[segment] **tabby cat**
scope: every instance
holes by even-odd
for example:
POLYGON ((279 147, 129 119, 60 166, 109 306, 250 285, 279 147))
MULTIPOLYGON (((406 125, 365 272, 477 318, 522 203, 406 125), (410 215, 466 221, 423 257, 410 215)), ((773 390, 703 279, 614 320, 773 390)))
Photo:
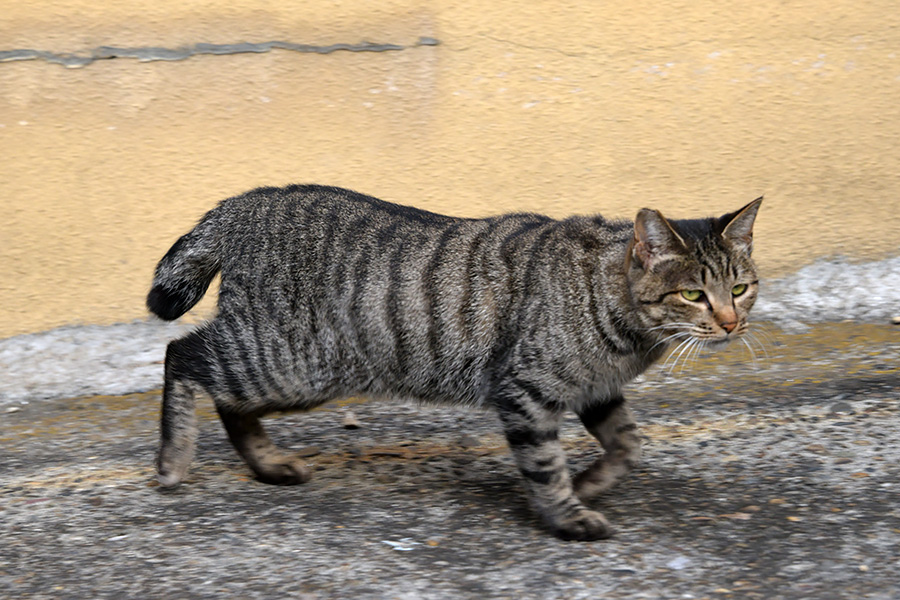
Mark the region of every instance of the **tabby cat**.
POLYGON ((595 540, 612 534, 607 520, 582 502, 607 489, 632 468, 640 457, 640 435, 621 391, 677 342, 721 346, 748 331, 747 317, 757 295, 757 275, 751 258, 752 228, 762 197, 721 218, 669 220, 656 210, 642 209, 633 223, 586 215, 557 220, 535 214, 511 214, 481 219, 454 218, 393 204, 340 188, 308 185, 257 189, 222 202, 174 244, 158 264, 146 304, 166 321, 178 318, 198 302, 217 273, 222 273, 216 318, 167 347, 158 469, 161 486, 176 486, 186 475, 196 440, 195 395, 210 394, 233 445, 263 483, 294 484, 309 480, 310 468, 273 446, 258 418, 273 411, 306 410, 340 397, 400 398, 494 407, 536 509, 553 533, 564 539, 595 540), (582 473, 571 479, 557 432, 565 410, 575 412, 606 453, 582 473))

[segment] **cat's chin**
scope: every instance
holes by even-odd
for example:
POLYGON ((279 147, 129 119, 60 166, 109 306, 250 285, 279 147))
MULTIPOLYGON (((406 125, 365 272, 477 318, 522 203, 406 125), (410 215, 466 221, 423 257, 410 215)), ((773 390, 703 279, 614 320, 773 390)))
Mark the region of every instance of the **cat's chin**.
POLYGON ((707 350, 714 351, 718 351, 723 349, 728 346, 732 339, 726 337, 726 338, 706 340, 704 345, 707 350))

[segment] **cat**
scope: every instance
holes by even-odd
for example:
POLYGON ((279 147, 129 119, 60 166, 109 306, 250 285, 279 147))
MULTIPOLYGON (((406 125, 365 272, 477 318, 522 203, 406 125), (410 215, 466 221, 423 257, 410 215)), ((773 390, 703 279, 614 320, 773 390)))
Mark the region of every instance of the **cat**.
POLYGON ((641 209, 633 222, 586 215, 557 220, 542 215, 518 213, 479 219, 450 217, 386 202, 345 189, 313 185, 260 188, 223 201, 172 246, 158 264, 146 305, 162 319, 175 320, 198 302, 217 273, 221 273, 217 316, 193 332, 170 343, 166 353, 158 473, 161 487, 175 487, 186 475, 196 440, 195 395, 210 394, 229 438, 259 480, 280 485, 308 481, 310 468, 273 446, 258 418, 273 411, 306 410, 340 397, 402 398, 495 408, 534 507, 553 534, 572 541, 607 538, 614 531, 602 514, 586 507, 584 501, 609 488, 638 463, 642 442, 622 389, 677 342, 718 347, 745 334, 758 286, 752 251, 752 229, 762 198, 719 218, 668 220, 657 210, 641 209), (573 410, 605 450, 603 457, 572 479, 557 432, 565 410, 573 410))

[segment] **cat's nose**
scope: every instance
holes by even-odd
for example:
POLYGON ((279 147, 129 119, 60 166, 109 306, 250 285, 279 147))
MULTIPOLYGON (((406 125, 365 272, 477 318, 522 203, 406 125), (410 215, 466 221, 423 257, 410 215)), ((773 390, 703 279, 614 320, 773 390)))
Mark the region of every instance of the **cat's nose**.
POLYGON ((714 318, 721 328, 725 330, 729 334, 734 331, 738 324, 738 317, 733 307, 722 307, 714 313, 714 318))
POLYGON ((727 333, 731 333, 735 329, 737 325, 737 321, 729 321, 725 322, 720 322, 719 324, 727 333))

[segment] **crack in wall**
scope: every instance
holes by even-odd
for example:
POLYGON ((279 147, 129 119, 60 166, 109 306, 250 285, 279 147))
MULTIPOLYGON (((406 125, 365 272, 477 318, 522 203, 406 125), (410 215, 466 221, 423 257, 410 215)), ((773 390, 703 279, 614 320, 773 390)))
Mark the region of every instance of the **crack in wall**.
POLYGON ((223 55, 247 53, 264 53, 276 49, 305 53, 328 54, 340 51, 357 52, 376 52, 399 51, 421 46, 436 46, 440 43, 437 39, 423 36, 410 46, 387 43, 374 43, 365 41, 356 44, 340 43, 322 46, 278 41, 255 43, 213 44, 203 43, 177 48, 151 47, 124 47, 102 46, 93 49, 84 54, 72 53, 59 53, 30 49, 20 49, 0 51, 0 62, 7 62, 29 60, 41 60, 71 68, 81 68, 89 65, 96 61, 123 58, 137 59, 141 62, 184 60, 198 55, 223 55))

